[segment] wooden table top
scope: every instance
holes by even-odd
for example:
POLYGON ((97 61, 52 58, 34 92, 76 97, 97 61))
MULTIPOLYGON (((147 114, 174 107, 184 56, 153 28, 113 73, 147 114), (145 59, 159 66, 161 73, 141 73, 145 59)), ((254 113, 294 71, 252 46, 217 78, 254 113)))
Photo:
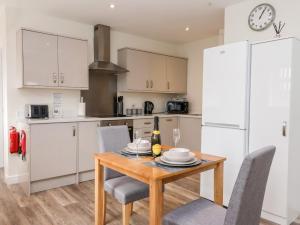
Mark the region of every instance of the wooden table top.
POLYGON ((198 159, 207 160, 207 161, 197 166, 181 169, 174 172, 162 168, 149 166, 144 164, 146 162, 154 161, 154 157, 140 157, 139 159, 129 158, 124 156, 117 153, 109 152, 96 154, 95 157, 99 162, 103 166, 117 171, 141 181, 149 184, 151 180, 161 180, 165 183, 171 182, 177 179, 180 179, 188 174, 192 174, 201 172, 215 168, 219 163, 223 163, 227 158, 205 154, 203 154, 198 151, 193 151, 198 159))

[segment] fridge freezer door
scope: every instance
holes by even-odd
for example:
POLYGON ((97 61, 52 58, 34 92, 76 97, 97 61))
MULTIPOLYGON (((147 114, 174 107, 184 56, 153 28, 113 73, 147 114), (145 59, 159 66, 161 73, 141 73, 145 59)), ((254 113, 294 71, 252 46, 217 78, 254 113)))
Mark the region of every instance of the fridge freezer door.
POLYGON ((204 52, 203 81, 203 93, 202 116, 202 124, 210 123, 227 124, 243 129, 247 128, 246 124, 248 112, 249 98, 249 89, 248 85, 249 81, 249 45, 247 41, 206 49, 204 52))
MULTIPOLYGON (((247 140, 246 130, 232 129, 221 128, 215 127, 210 127, 202 126, 202 142, 201 149, 202 153, 205 153, 219 156, 226 157, 226 161, 224 163, 224 205, 228 205, 229 201, 236 179, 243 160, 245 155, 246 147, 246 138, 247 140)), ((201 181, 200 196, 213 200, 214 192, 213 171, 208 171, 201 174, 201 181)))

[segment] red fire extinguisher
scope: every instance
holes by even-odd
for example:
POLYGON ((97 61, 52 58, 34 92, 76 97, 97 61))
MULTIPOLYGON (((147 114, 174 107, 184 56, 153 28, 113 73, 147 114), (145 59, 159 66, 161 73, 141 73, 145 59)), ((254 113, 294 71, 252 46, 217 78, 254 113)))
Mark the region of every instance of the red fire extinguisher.
POLYGON ((9 146, 10 152, 11 153, 18 153, 19 143, 19 131, 18 133, 15 127, 11 127, 9 132, 10 144, 10 148, 9 146))
POLYGON ((22 160, 25 160, 26 158, 25 159, 26 155, 26 134, 24 130, 22 130, 21 133, 20 144, 20 148, 22 156, 22 160))

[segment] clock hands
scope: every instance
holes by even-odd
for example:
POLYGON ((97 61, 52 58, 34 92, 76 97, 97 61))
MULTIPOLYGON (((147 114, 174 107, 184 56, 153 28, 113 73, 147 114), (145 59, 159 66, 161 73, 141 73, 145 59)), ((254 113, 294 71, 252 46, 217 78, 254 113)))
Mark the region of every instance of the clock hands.
POLYGON ((265 12, 267 8, 268 7, 265 7, 260 16, 259 19, 259 21, 265 12))

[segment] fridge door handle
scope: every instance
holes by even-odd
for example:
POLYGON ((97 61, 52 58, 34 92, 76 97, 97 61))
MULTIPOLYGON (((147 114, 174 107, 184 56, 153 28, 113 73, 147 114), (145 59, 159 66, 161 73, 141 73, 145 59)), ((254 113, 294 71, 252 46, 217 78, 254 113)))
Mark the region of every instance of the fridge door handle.
POLYGON ((287 123, 286 121, 283 121, 282 128, 282 136, 286 137, 286 133, 287 123))
POLYGON ((204 125, 205 126, 219 127, 228 128, 234 129, 238 129, 241 127, 237 124, 233 124, 217 123, 209 122, 205 122, 204 125))

